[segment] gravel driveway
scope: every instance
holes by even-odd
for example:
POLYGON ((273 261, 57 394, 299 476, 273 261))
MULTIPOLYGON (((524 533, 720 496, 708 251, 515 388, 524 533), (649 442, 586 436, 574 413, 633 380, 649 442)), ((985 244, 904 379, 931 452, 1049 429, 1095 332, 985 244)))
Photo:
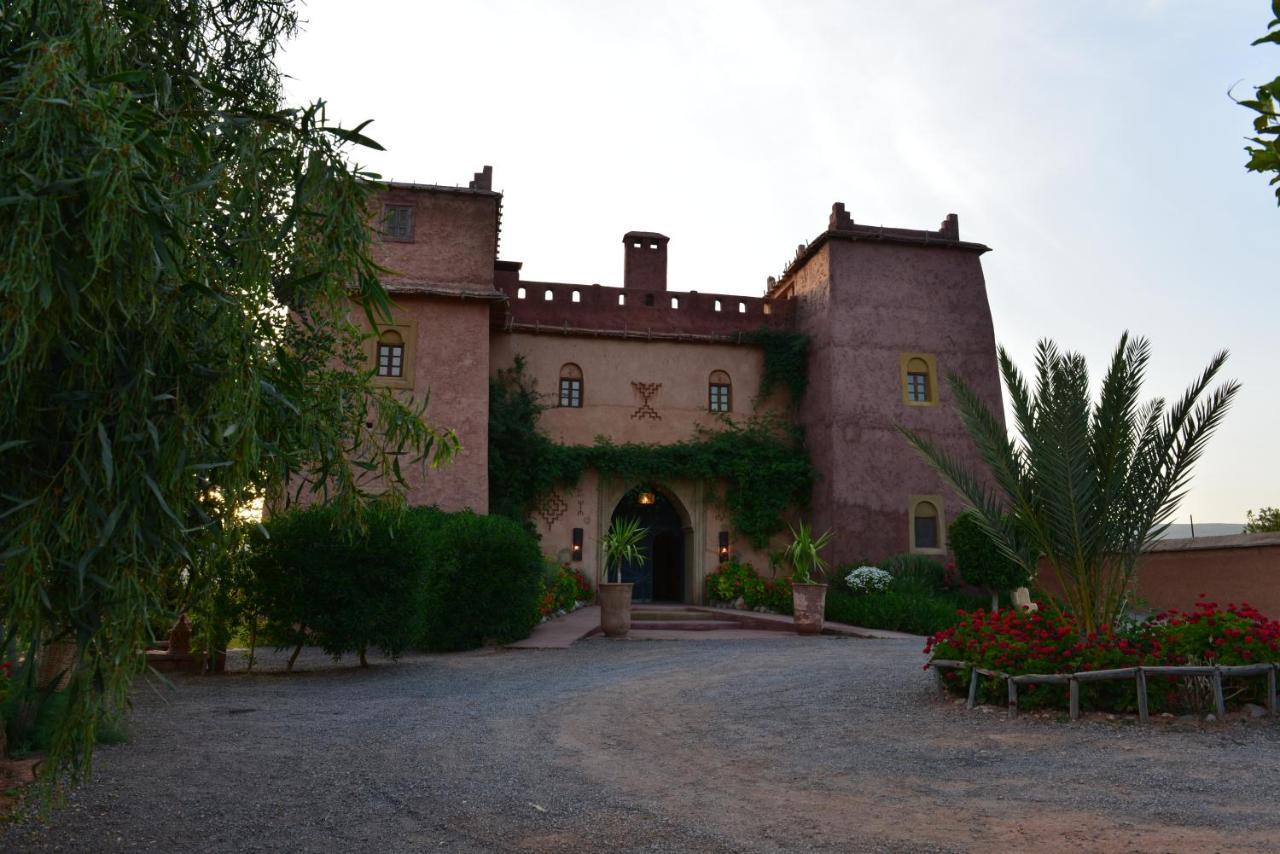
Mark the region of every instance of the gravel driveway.
POLYGON ((1099 720, 1072 725, 1027 715, 1012 723, 996 712, 970 712, 935 695, 917 642, 794 638, 684 642, 588 640, 564 651, 495 651, 376 662, 367 672, 308 653, 300 662, 303 672, 180 679, 163 700, 146 687, 137 692, 131 743, 98 750, 93 781, 75 791, 44 825, 29 821, 0 834, 0 851, 630 851, 1273 850, 1280 837, 1280 724, 1270 721, 1176 728, 1099 720))

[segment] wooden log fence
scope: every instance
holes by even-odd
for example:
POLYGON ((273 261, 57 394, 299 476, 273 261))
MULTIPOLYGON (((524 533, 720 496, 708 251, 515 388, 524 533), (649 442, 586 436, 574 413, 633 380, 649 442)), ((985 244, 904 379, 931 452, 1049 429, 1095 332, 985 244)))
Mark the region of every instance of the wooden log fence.
POLYGON ((1206 677, 1211 680, 1217 717, 1222 720, 1226 713, 1222 678, 1267 676, 1266 709, 1271 717, 1277 714, 1277 674, 1280 670, 1280 663, 1264 663, 1245 665, 1172 665, 1144 666, 1070 673, 1013 675, 997 670, 975 666, 963 661, 939 659, 930 662, 930 666, 936 669, 939 687, 946 690, 941 671, 971 669, 966 708, 972 709, 976 707, 980 676, 1006 680, 1007 689, 1008 717, 1016 718, 1018 711, 1019 686, 1045 684, 1064 684, 1068 686, 1070 720, 1079 719, 1080 683, 1134 680, 1140 723, 1149 722, 1148 676, 1183 677, 1206 677))

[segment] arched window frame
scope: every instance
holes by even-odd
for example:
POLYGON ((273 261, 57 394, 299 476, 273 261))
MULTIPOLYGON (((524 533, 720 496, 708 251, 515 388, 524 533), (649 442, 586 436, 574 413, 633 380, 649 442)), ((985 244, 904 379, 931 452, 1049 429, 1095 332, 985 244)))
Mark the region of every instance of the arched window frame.
POLYGON ((909 406, 932 406, 938 403, 937 363, 935 355, 926 353, 903 353, 900 357, 900 371, 903 402, 909 406))
POLYGON ((389 324, 379 324, 376 328, 376 333, 367 339, 365 352, 376 384, 397 388, 412 389, 415 382, 416 322, 411 320, 399 320, 389 324), (398 355, 398 375, 394 372, 397 365, 396 355, 398 355))
POLYGON ((908 525, 909 549, 911 553, 942 555, 946 553, 946 540, 945 505, 940 495, 915 495, 908 497, 908 525), (920 527, 927 524, 926 520, 932 518, 934 527, 932 541, 926 536, 927 532, 920 527))
POLYGON ((708 411, 715 414, 726 414, 732 412, 732 382, 729 374, 722 370, 715 370, 708 376, 708 411))
POLYGON ((559 394, 558 398, 559 406, 565 408, 582 408, 584 387, 582 370, 576 363, 565 363, 560 370, 558 390, 559 394))

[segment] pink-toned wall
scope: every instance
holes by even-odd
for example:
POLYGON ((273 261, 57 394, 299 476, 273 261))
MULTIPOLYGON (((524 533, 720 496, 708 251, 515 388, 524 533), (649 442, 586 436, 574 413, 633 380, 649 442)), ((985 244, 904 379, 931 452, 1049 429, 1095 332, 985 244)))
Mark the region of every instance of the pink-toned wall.
POLYGON ((591 444, 597 436, 606 436, 615 442, 668 443, 693 437, 698 427, 716 427, 719 418, 708 411, 708 384, 711 371, 726 370, 732 382, 732 417, 742 419, 758 411, 781 412, 785 407, 785 391, 780 390, 756 407, 764 356, 758 347, 732 344, 641 340, 556 334, 494 334, 489 345, 492 371, 512 366, 517 354, 524 356, 527 372, 552 407, 542 414, 539 426, 555 441, 567 444, 591 444), (583 372, 583 407, 575 409, 555 406, 561 367, 567 363, 577 364, 583 372), (632 383, 658 384, 662 387, 650 398, 650 407, 659 417, 636 417, 645 402, 632 383))
POLYGON ((812 336, 810 386, 801 410, 801 423, 822 481, 815 491, 813 513, 815 527, 837 531, 830 556, 839 562, 880 557, 909 550, 909 496, 940 495, 945 502, 942 530, 963 507, 938 476, 909 446, 894 427, 901 424, 922 434, 978 469, 979 463, 954 407, 945 376, 952 371, 965 379, 999 416, 1003 418, 993 330, 979 254, 972 244, 917 243, 832 238, 785 279, 786 291, 795 295, 798 327, 812 336), (936 358, 937 404, 913 407, 904 400, 900 362, 904 353, 926 353, 936 358))
POLYGON ((396 295, 392 323, 411 324, 415 351, 412 355, 413 387, 400 392, 420 401, 429 393, 427 420, 434 426, 453 429, 460 439, 461 449, 452 462, 440 468, 424 470, 416 467, 405 473, 411 488, 406 498, 414 505, 438 505, 449 512, 469 508, 481 514, 488 511, 488 444, 489 303, 445 297, 400 295, 396 295))
POLYGON ((389 286, 423 284, 462 291, 491 290, 494 282, 494 263, 497 252, 498 214, 501 196, 491 191, 444 188, 412 188, 392 186, 375 199, 375 222, 380 221, 383 204, 413 206, 413 236, 411 242, 375 239, 373 256, 377 262, 391 271, 382 280, 389 286))
MULTIPOLYGON (((1179 539, 1161 541, 1140 557, 1135 580, 1135 591, 1140 605, 1155 611, 1174 609, 1189 611, 1193 609, 1201 594, 1221 607, 1233 604, 1248 603, 1272 619, 1280 619, 1280 534, 1268 533, 1179 539)), ((1061 588, 1051 570, 1042 563, 1038 581, 1050 594, 1060 594, 1061 588)))

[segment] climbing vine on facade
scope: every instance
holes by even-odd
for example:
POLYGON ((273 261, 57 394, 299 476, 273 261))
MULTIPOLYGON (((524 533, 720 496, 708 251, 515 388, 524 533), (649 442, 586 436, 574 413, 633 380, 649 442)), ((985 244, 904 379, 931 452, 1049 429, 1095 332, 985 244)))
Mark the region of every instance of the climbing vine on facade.
POLYGON ((766 398, 778 387, 785 387, 788 391, 793 406, 798 406, 807 389, 808 381, 808 361, 810 338, 805 334, 787 330, 761 328, 753 331, 740 333, 737 337, 738 343, 758 345, 763 349, 764 363, 759 392, 761 399, 766 398))
POLYGON ((588 469, 629 481, 656 482, 684 479, 724 485, 715 498, 729 510, 732 525, 754 545, 761 546, 784 525, 784 512, 808 504, 814 473, 799 430, 779 417, 763 417, 737 421, 725 418, 716 430, 703 430, 690 440, 664 445, 634 443, 616 444, 602 438, 592 445, 560 445, 537 430, 537 418, 545 407, 533 381, 525 374, 523 360, 517 357, 514 365, 490 379, 489 485, 491 511, 525 522, 538 499, 557 486, 574 486, 588 469))

